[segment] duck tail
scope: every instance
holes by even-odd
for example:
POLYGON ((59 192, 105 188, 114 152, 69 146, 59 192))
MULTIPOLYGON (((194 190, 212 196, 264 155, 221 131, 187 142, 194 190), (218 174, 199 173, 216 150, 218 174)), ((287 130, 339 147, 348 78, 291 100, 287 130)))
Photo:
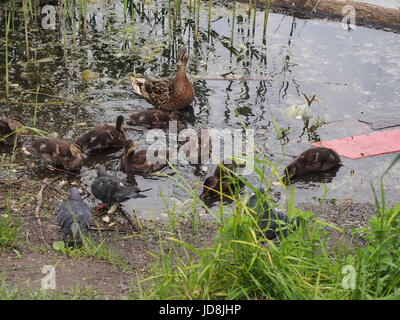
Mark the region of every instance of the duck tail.
POLYGON ((132 86, 135 92, 139 94, 139 95, 146 96, 146 94, 144 90, 144 85, 147 80, 148 79, 143 78, 139 78, 131 77, 130 79, 132 83, 132 86))

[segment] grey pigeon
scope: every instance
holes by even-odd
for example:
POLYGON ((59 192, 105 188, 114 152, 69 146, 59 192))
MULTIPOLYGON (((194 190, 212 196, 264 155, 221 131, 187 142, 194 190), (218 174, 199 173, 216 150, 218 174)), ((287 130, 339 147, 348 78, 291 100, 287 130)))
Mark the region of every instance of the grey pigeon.
POLYGON ((119 203, 126 201, 132 198, 143 198, 147 196, 139 194, 140 190, 136 186, 130 185, 126 185, 118 178, 114 176, 109 175, 103 165, 100 165, 97 170, 97 178, 93 182, 91 186, 91 190, 94 196, 105 204, 108 205, 113 205, 112 209, 108 212, 111 213, 115 211, 119 203))
POLYGON ((81 198, 79 191, 75 188, 69 188, 69 195, 68 199, 63 202, 59 208, 57 216, 58 222, 64 234, 64 240, 68 245, 81 244, 82 242, 82 233, 87 232, 92 221, 91 209, 81 198))
POLYGON ((277 208, 270 208, 264 196, 265 192, 261 187, 259 190, 259 195, 257 198, 257 194, 252 195, 248 203, 248 207, 252 208, 260 217, 259 220, 259 225, 260 229, 264 232, 265 237, 270 240, 276 240, 282 236, 284 238, 286 237, 290 228, 290 224, 294 224, 296 225, 300 222, 298 218, 295 219, 295 221, 291 221, 285 213, 281 210, 277 208))

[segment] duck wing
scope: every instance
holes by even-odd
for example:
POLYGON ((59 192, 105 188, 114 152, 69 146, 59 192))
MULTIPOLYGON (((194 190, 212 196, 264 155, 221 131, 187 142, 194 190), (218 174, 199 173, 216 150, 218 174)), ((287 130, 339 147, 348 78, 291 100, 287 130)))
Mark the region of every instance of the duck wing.
POLYGON ((109 125, 103 124, 105 125, 100 125, 91 130, 90 130, 83 134, 75 140, 75 143, 81 145, 85 148, 91 150, 95 150, 107 148, 112 146, 119 147, 123 144, 125 136, 123 132, 118 131, 115 127, 109 125))
POLYGON ((131 78, 133 88, 137 93, 141 95, 146 99, 153 105, 158 106, 170 103, 174 96, 175 92, 175 79, 173 78, 158 80, 146 78, 131 78))

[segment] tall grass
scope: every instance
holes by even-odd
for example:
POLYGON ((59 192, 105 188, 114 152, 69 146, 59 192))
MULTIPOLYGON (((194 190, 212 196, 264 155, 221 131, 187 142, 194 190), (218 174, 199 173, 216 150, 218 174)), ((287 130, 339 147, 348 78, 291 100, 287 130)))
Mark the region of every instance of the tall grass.
POLYGON ((9 60, 8 53, 8 47, 10 24, 10 17, 11 13, 9 12, 5 20, 6 24, 5 39, 5 73, 5 81, 6 91, 5 89, 6 97, 10 96, 9 95, 9 63, 8 58, 9 60))

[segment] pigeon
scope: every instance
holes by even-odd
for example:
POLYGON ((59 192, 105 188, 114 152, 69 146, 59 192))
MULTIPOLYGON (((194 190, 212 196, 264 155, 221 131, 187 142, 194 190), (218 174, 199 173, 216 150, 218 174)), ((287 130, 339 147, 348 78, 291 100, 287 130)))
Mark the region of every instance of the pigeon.
POLYGON ((111 214, 115 212, 119 204, 120 203, 132 198, 143 198, 147 196, 139 194, 140 190, 136 186, 124 184, 120 179, 114 176, 109 175, 103 165, 100 165, 97 170, 97 178, 93 182, 91 186, 91 190, 94 196, 108 206, 108 205, 112 205, 111 209, 107 212, 111 214))
POLYGON ((259 196, 257 197, 257 194, 253 194, 250 198, 248 203, 248 207, 251 208, 260 216, 259 221, 259 226, 268 240, 277 240, 282 237, 283 238, 287 237, 290 228, 290 224, 294 224, 296 226, 300 222, 299 218, 294 219, 292 222, 285 213, 281 210, 277 208, 270 208, 265 198, 260 196, 261 195, 265 195, 264 189, 260 188, 259 190, 259 196))
POLYGON ((68 199, 64 201, 61 205, 58 210, 57 219, 62 231, 64 234, 64 240, 66 244, 71 245, 80 245, 82 242, 82 233, 87 232, 92 221, 91 208, 82 200, 78 189, 74 188, 69 188, 69 194, 68 199))

